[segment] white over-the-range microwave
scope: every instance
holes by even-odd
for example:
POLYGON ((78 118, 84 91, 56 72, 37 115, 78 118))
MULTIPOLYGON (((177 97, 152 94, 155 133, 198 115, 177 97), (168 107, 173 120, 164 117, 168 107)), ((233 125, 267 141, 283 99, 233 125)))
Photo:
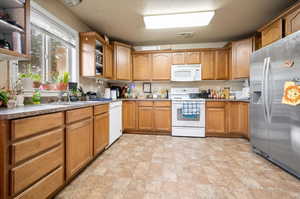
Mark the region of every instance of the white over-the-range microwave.
POLYGON ((201 79, 201 64, 190 64, 188 65, 172 65, 171 70, 171 81, 200 81, 201 79))

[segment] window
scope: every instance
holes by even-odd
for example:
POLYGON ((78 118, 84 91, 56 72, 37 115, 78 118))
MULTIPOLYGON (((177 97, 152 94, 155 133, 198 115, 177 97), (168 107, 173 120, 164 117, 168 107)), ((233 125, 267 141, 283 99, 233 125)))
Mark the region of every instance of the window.
MULTIPOLYGON (((44 10, 37 5, 33 3, 31 10, 31 61, 30 59, 31 68, 30 69, 32 73, 36 73, 41 75, 43 82, 54 82, 58 74, 62 74, 65 72, 69 72, 72 78, 72 82, 77 80, 73 77, 77 77, 71 73, 76 73, 76 54, 76 46, 78 38, 78 33, 75 31, 67 27, 58 20, 52 19, 56 17, 49 17, 48 14, 46 15, 44 10)), ((19 62, 19 73, 25 73, 29 71, 28 62, 19 62)))

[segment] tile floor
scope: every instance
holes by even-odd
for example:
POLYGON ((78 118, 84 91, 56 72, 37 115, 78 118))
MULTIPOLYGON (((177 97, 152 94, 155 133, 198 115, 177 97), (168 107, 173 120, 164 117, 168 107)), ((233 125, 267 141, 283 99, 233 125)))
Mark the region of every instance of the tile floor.
POLYGON ((100 156, 76 179, 59 194, 55 199, 174 199, 223 199, 227 198, 246 199, 250 198, 263 199, 277 199, 300 198, 300 181, 252 152, 249 144, 246 140, 240 139, 204 138, 183 138, 164 136, 138 135, 131 135, 125 134, 121 139, 100 156))

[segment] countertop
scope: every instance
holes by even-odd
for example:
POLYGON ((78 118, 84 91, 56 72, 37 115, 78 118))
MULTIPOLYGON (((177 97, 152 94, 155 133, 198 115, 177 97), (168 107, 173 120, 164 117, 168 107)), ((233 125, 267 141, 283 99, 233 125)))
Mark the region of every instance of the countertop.
MULTIPOLYGON (((56 103, 50 104, 30 105, 26 105, 23 107, 19 107, 10 109, 4 108, 0 108, 0 120, 18 119, 30 116, 34 116, 38 115, 51 113, 70 110, 80 108, 98 105, 110 103, 114 101, 103 101, 97 102, 99 101, 84 101, 82 102, 73 102, 66 104, 54 104, 56 103)), ((171 101, 171 99, 132 99, 128 98, 126 99, 122 99, 114 100, 117 101, 167 101, 171 101)), ((245 102, 249 103, 249 100, 237 100, 217 99, 202 99, 200 100, 207 101, 222 101, 245 102)))
POLYGON ((30 105, 26 105, 23 107, 19 107, 10 109, 6 108, 0 108, 0 120, 9 119, 14 119, 32 116, 57 112, 69 110, 86 107, 98 105, 105 104, 112 102, 113 101, 103 101, 99 102, 93 101, 85 101, 83 102, 71 102, 68 104, 50 104, 30 105))
MULTIPOLYGON (((227 102, 225 101, 230 102, 245 102, 249 103, 250 102, 249 98, 247 101, 247 99, 243 100, 235 99, 208 99, 202 98, 198 98, 196 99, 187 99, 190 100, 194 100, 211 101, 222 101, 227 102)), ((143 99, 129 98, 125 98, 120 100, 127 101, 172 101, 172 99, 143 99)), ((181 99, 173 99, 176 100, 183 100, 181 99)))

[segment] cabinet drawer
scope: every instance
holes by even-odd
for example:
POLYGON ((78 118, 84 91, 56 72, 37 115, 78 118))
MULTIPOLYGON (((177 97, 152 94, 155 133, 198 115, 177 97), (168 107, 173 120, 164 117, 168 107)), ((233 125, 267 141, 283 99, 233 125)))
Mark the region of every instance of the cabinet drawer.
POLYGON ((109 111, 109 105, 107 104, 103 104, 105 105, 99 105, 94 107, 94 115, 96 115, 104 113, 109 111))
POLYGON ((221 108, 225 107, 225 102, 206 102, 206 107, 217 108, 221 108))
POLYGON ((154 101, 154 106, 157 107, 170 107, 171 106, 171 102, 169 101, 154 101))
POLYGON ((63 150, 61 144, 60 146, 55 148, 50 151, 39 156, 15 168, 12 169, 10 174, 11 184, 11 193, 15 194, 22 190, 41 178, 42 177, 46 175, 54 169, 62 165, 63 161, 63 150))
POLYGON ((14 198, 17 199, 39 199, 46 198, 56 191, 59 187, 63 185, 64 181, 64 172, 62 167, 60 167, 44 178, 22 193, 18 196, 14 198))
POLYGON ((147 106, 145 107, 153 106, 153 101, 139 101, 138 104, 138 106, 147 106))
POLYGON ((13 120, 11 124, 12 130, 12 140, 17 139, 32 135, 34 135, 43 131, 49 130, 54 128, 59 127, 64 125, 64 116, 63 112, 58 113, 50 114, 39 116, 22 119, 17 120, 13 120))
POLYGON ((71 123, 77 121, 90 117, 93 115, 93 108, 91 107, 86 107, 88 108, 84 108, 68 111, 67 110, 66 117, 66 121, 67 123, 71 123))
POLYGON ((62 143, 63 139, 63 129, 57 129, 59 130, 54 130, 42 135, 38 136, 16 143, 12 145, 12 164, 16 164, 18 162, 35 155, 43 151, 61 143, 62 143))

